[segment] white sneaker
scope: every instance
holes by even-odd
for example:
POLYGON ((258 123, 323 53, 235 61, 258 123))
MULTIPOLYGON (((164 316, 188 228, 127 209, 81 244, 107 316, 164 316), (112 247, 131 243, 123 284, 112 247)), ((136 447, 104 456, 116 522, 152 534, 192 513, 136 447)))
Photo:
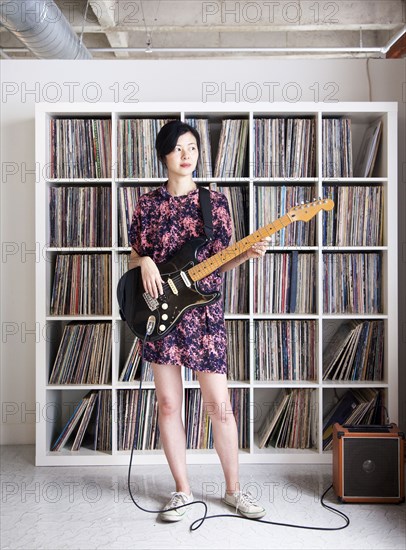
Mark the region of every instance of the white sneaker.
POLYGON ((266 514, 266 510, 262 506, 257 504, 254 500, 252 496, 249 492, 244 492, 238 491, 231 495, 226 492, 223 501, 223 502, 230 506, 235 507, 236 512, 238 512, 242 515, 249 518, 253 519, 257 519, 261 518, 266 514))
POLYGON ((172 492, 171 494, 172 496, 170 500, 163 510, 159 515, 159 518, 164 521, 173 522, 182 520, 186 513, 189 509, 189 507, 185 506, 182 508, 175 510, 167 510, 169 509, 184 505, 193 502, 194 498, 191 492, 189 496, 183 492, 172 492))

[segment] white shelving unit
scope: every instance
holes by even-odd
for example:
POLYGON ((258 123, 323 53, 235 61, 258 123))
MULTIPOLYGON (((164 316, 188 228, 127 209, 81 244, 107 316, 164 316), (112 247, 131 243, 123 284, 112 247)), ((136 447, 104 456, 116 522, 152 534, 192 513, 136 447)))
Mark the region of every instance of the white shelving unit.
MULTIPOLYGON (((398 331, 397 298, 397 103, 293 103, 183 103, 142 103, 135 105, 120 103, 79 104, 64 103, 51 105, 42 103, 36 105, 36 240, 41 251, 36 268, 36 320, 43 336, 36 347, 36 398, 40 412, 36 427, 36 465, 127 465, 130 451, 117 451, 117 392, 121 389, 138 388, 138 382, 128 383, 119 382, 120 335, 124 329, 116 300, 116 289, 118 281, 118 255, 129 252, 130 248, 118 247, 117 188, 124 185, 159 185, 164 179, 117 178, 117 137, 118 119, 125 118, 207 117, 218 127, 221 119, 242 117, 249 120, 249 174, 244 178, 196 179, 197 182, 216 182, 220 185, 246 185, 249 190, 249 232, 254 232, 254 186, 266 183, 273 185, 308 185, 314 187, 315 196, 322 196, 323 184, 378 184, 384 187, 384 214, 383 247, 322 247, 322 212, 316 216, 316 246, 297 248, 316 255, 317 277, 316 282, 316 312, 312 314, 253 314, 253 266, 250 262, 249 311, 244 314, 226 315, 226 319, 245 319, 250 325, 250 379, 246 382, 230 382, 229 387, 248 388, 250 399, 250 448, 240 451, 240 462, 245 463, 327 463, 331 461, 331 453, 322 451, 322 436, 323 414, 329 406, 333 393, 350 388, 374 387, 384 389, 386 407, 391 421, 396 422, 398 413, 398 378, 397 335, 398 331), (48 198, 49 186, 56 185, 94 184, 112 186, 112 246, 93 250, 111 254, 112 276, 112 316, 50 316, 50 305, 52 273, 57 252, 83 252, 86 248, 64 249, 48 247, 49 231, 48 198), (317 324, 318 375, 314 382, 259 382, 254 380, 254 323, 265 319, 314 319, 317 324), (66 179, 51 180, 47 169, 50 146, 49 122, 52 117, 75 118, 88 117, 112 118, 112 178, 92 180, 66 179), (382 382, 334 382, 322 380, 323 327, 334 320, 338 322, 351 317, 358 319, 383 319, 385 324, 384 378, 382 382), (253 122, 255 117, 313 117, 316 122, 316 175, 311 178, 255 178, 253 174, 253 122), (382 291, 383 312, 375 315, 329 315, 323 313, 323 253, 342 251, 379 251, 382 255, 383 274, 382 291), (112 323, 112 372, 110 384, 94 386, 80 385, 48 385, 48 378, 65 324, 71 320, 108 321, 112 323), (313 388, 317 395, 317 447, 310 450, 258 448, 256 436, 263 404, 273 402, 280 388, 313 388), (379 117, 383 122, 381 150, 375 169, 376 178, 322 178, 322 118, 348 116, 352 119, 354 163, 365 128, 379 117), (104 389, 112 392, 112 450, 108 452, 86 450, 51 452, 50 447, 72 412, 73 405, 90 389, 104 389)), ((134 452, 134 462, 139 464, 165 463, 163 450, 134 452)), ((206 463, 219 462, 214 450, 188 450, 187 457, 188 463, 206 463)), ((296 247, 271 247, 272 252, 294 250, 296 247)), ((199 387, 197 382, 184 382, 185 388, 199 387)), ((153 388, 153 383, 145 383, 144 388, 153 388)))

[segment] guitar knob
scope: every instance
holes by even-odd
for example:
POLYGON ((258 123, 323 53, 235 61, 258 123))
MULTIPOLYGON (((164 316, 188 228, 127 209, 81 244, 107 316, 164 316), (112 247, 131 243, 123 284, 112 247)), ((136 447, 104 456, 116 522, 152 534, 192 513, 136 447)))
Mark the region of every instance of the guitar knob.
POLYGON ((159 327, 159 329, 162 333, 166 328, 167 327, 163 324, 162 323, 159 327))
POLYGON ((168 319, 168 315, 167 314, 163 314, 162 316, 162 320, 166 321, 168 319))
POLYGON ((161 308, 165 310, 168 309, 168 307, 169 307, 167 303, 163 303, 161 307, 163 307, 161 308))

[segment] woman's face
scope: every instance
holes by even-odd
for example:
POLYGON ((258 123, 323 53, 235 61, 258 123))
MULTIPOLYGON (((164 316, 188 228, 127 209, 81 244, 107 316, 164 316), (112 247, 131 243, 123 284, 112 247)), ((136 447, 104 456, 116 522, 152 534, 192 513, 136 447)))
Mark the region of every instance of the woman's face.
POLYGON ((173 151, 172 151, 165 157, 168 174, 179 175, 185 176, 186 175, 191 175, 195 169, 198 159, 199 154, 196 140, 191 132, 188 132, 178 137, 177 143, 173 151))

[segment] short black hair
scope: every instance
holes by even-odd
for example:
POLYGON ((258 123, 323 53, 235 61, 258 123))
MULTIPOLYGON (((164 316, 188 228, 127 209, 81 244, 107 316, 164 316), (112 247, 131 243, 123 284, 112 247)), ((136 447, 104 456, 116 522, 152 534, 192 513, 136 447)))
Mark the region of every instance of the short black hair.
POLYGON ((191 132, 196 140, 198 150, 200 154, 200 136, 197 130, 191 126, 179 120, 172 120, 164 125, 160 130, 157 136, 155 146, 158 158, 164 165, 166 155, 170 153, 175 149, 179 136, 189 132, 191 132))

